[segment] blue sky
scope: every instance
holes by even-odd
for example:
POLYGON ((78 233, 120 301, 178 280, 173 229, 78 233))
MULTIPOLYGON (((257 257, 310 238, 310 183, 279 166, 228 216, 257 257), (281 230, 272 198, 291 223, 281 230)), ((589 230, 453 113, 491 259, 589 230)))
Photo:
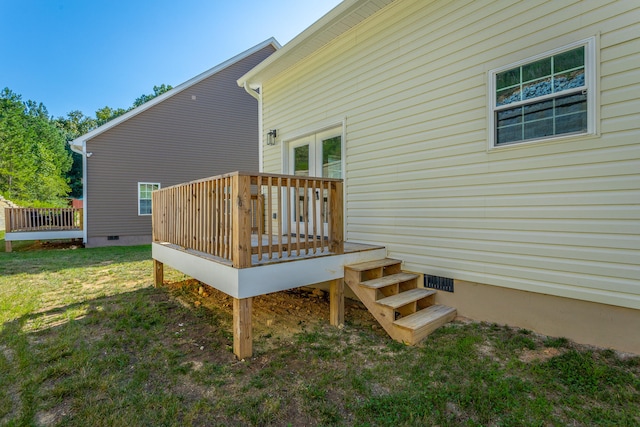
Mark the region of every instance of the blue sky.
POLYGON ((282 46, 338 4, 338 0, 57 0, 0 0, 0 89, 7 87, 27 99, 43 103, 53 117, 63 116, 74 109, 93 117, 96 110, 105 106, 127 109, 140 94, 153 93, 153 85, 168 84, 175 86, 273 36, 282 46))

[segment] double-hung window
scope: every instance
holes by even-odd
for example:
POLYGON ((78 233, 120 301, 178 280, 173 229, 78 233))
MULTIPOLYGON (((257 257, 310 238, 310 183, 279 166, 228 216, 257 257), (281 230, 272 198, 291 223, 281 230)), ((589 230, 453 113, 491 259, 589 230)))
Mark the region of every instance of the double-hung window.
POLYGON ((491 146, 496 147, 564 136, 595 133, 595 39, 588 39, 526 60, 490 71, 491 109, 491 146))
POLYGON ((160 188, 160 183, 144 183, 140 182, 142 183, 138 183, 138 214, 142 216, 143 215, 151 215, 152 211, 152 192, 160 188))

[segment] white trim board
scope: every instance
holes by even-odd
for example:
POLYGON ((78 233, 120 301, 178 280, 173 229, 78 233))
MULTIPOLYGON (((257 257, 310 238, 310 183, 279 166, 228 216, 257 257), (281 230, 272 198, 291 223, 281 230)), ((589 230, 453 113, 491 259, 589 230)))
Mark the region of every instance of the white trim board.
POLYGON ((59 230, 55 231, 41 231, 19 232, 10 232, 5 234, 5 240, 8 241, 42 240, 69 239, 78 239, 83 238, 83 230, 59 230))
POLYGON ((184 273, 235 298, 242 299, 319 283, 344 277, 344 266, 379 259, 386 257, 386 248, 382 248, 339 255, 333 255, 315 258, 258 266, 250 268, 239 269, 177 249, 157 243, 152 243, 152 258, 184 273))

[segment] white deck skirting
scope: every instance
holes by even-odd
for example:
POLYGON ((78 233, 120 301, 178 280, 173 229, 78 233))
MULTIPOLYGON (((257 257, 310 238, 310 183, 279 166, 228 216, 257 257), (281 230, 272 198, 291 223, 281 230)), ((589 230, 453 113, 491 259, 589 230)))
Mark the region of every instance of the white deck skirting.
POLYGON ((295 288, 336 279, 344 278, 344 266, 352 264, 380 259, 386 257, 386 248, 382 247, 354 244, 349 249, 349 243, 345 243, 345 254, 328 254, 320 257, 294 258, 248 268, 238 269, 218 261, 207 255, 192 251, 187 251, 170 244, 152 243, 152 258, 182 272, 235 298, 242 299, 295 288))
POLYGON ((5 241, 13 241, 36 240, 44 240, 67 239, 78 239, 83 238, 83 230, 54 230, 52 231, 39 231, 17 232, 9 232, 5 234, 5 241))

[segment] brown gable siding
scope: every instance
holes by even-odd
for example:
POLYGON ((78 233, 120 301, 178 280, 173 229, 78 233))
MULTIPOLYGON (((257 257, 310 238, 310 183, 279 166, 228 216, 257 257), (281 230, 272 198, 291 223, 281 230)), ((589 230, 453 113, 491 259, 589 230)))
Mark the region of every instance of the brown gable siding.
POLYGON ((273 46, 269 46, 120 124, 87 142, 87 151, 93 153, 87 160, 87 246, 96 246, 106 242, 106 236, 119 236, 123 244, 126 236, 142 236, 143 241, 151 238, 151 216, 138 216, 137 182, 158 182, 163 187, 191 180, 238 170, 258 171, 258 102, 235 83, 238 78, 274 52, 273 46))

